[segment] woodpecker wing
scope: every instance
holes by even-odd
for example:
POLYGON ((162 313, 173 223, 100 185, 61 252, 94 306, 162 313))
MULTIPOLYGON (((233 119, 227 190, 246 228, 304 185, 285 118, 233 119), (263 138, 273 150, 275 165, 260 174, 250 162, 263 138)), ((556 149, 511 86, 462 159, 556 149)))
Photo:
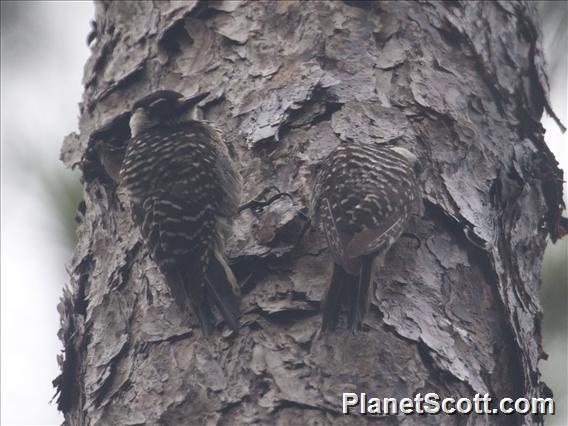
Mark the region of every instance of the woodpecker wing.
POLYGON ((374 253, 384 249, 388 249, 400 236, 406 223, 407 216, 392 217, 382 228, 365 228, 360 232, 356 233, 347 245, 347 253, 352 257, 357 257, 374 253))
POLYGON ((333 209, 332 209, 328 198, 324 198, 322 201, 322 209, 321 220, 329 247, 337 262, 341 262, 341 260, 345 255, 344 245, 346 241, 345 235, 340 235, 340 234, 334 215, 333 209))
POLYGON ((217 212, 222 201, 225 197, 215 168, 216 158, 216 151, 207 145, 205 136, 200 131, 201 127, 193 123, 189 125, 180 125, 151 129, 141 134, 129 142, 125 159, 121 170, 122 184, 126 189, 133 207, 133 211, 140 213, 134 215, 151 250, 152 254, 165 256, 170 263, 179 263, 188 256, 201 256, 199 246, 209 243, 208 238, 214 236, 217 212))
POLYGON ((324 162, 321 173, 316 182, 316 206, 332 251, 340 258, 344 260, 370 254, 390 246, 401 234, 406 224, 416 198, 417 186, 411 165, 397 153, 386 147, 372 147, 357 144, 350 146, 342 146, 335 150, 324 162))
POLYGON ((204 257, 211 239, 215 226, 214 212, 212 207, 207 205, 198 208, 181 200, 164 190, 158 190, 155 195, 147 198, 143 204, 143 221, 141 229, 142 234, 150 249, 153 258, 167 268, 182 265, 186 262, 188 257, 206 260, 204 257))

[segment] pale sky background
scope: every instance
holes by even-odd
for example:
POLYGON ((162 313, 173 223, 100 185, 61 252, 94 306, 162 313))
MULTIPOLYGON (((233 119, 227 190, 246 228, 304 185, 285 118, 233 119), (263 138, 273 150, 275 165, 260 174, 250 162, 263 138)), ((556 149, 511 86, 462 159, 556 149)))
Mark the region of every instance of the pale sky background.
MULTIPOLYGON (((46 185, 55 184, 62 175, 68 183, 70 174, 59 161, 59 150, 64 136, 77 128, 78 106, 83 89, 81 83, 83 67, 90 53, 85 41, 95 11, 92 2, 18 2, 18 8, 7 2, 2 2, 1 103, 2 176, 1 241, 2 254, 1 281, 1 424, 60 424, 63 418, 49 402, 54 392, 50 382, 60 373, 55 359, 62 347, 56 335, 59 327, 59 316, 56 309, 64 284, 68 280, 65 268, 71 255, 66 239, 65 226, 54 213, 53 200, 46 195, 46 185)), ((567 95, 566 40, 564 40, 560 68, 551 79, 553 105, 557 113, 567 125, 567 95)), ((544 379, 554 390, 557 383, 567 380, 564 373, 559 375, 559 365, 567 362, 556 354, 566 353, 566 337, 548 339, 545 345, 552 359, 542 366, 549 377, 544 379)), ((564 169, 568 170, 568 140, 549 119, 544 119, 549 145, 564 169)), ((567 245, 565 240, 563 245, 553 249, 568 259, 567 245)))
POLYGON ((54 393, 51 382, 59 373, 56 358, 62 347, 56 335, 59 327, 59 316, 56 309, 64 284, 68 279, 64 268, 70 257, 69 247, 65 243, 63 226, 52 213, 51 201, 45 194, 45 180, 69 173, 59 161, 59 151, 63 137, 78 127, 78 106, 83 90, 81 82, 84 64, 90 53, 85 40, 90 29, 89 21, 94 17, 94 6, 90 1, 65 2, 19 2, 17 9, 9 3, 2 2, 1 70, 2 216, 1 236, 2 252, 1 285, 1 424, 60 424, 63 418, 49 402, 54 393), (41 168, 40 173, 30 173, 30 168, 41 168))

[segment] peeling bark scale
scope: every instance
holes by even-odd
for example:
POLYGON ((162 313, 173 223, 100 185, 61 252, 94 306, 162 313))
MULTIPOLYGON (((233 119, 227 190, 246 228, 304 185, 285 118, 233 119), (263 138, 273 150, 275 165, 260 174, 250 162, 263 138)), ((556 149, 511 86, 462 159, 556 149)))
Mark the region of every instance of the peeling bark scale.
MULTIPOLYGON (((84 203, 79 210, 79 239, 70 268, 70 282, 61 301, 62 374, 55 381, 60 393, 58 402, 68 424, 345 424, 373 422, 373 417, 341 416, 341 392, 364 392, 373 396, 402 398, 428 392, 457 397, 489 392, 494 398, 547 396, 548 390, 539 377, 538 361, 545 356, 541 346, 540 269, 547 236, 554 240, 561 236, 562 172, 545 143, 539 117, 550 108, 536 13, 528 2, 257 2, 253 1, 167 2, 97 2, 91 57, 86 65, 79 134, 68 135, 61 150, 64 163, 83 171, 84 203), (203 340, 196 320, 179 311, 132 223, 126 202, 98 158, 93 133, 120 148, 129 137, 128 112, 135 100, 156 89, 173 89, 186 95, 209 90, 210 96, 202 102, 205 116, 224 131, 244 182, 243 204, 271 185, 289 194, 260 209, 243 211, 236 221, 226 252, 244 289, 240 334, 236 335, 220 325, 212 337, 203 340), (417 154, 425 170, 420 177, 427 211, 411 230, 423 244, 402 237, 388 255, 363 332, 353 335, 342 326, 334 334, 319 336, 319 305, 333 266, 321 232, 306 221, 312 182, 320 160, 338 144, 356 141, 377 143, 393 141, 417 154)), ((542 417, 471 416, 390 417, 389 424, 539 424, 542 417)))

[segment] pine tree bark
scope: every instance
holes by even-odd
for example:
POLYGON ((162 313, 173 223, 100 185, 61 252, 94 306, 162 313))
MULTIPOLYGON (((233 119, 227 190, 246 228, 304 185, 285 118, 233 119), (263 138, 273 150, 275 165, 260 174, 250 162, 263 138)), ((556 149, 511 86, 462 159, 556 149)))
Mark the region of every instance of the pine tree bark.
MULTIPOLYGON (((97 3, 91 57, 86 65, 79 134, 68 135, 61 150, 64 164, 83 170, 84 201, 79 210, 79 240, 70 269, 70 283, 60 306, 65 353, 61 363, 59 406, 68 424, 345 424, 372 422, 372 417, 341 416, 341 392, 365 392, 370 396, 409 398, 421 391, 456 397, 488 393, 494 398, 547 396, 547 387, 541 382, 537 363, 542 356, 539 299, 540 267, 547 236, 554 240, 561 236, 562 173, 545 143, 539 117, 549 109, 536 11, 526 2, 228 2, 102 2, 97 3), (129 138, 128 111, 135 100, 158 88, 176 90, 188 96, 199 91, 212 92, 203 103, 206 118, 223 129, 244 181, 243 204, 273 185, 287 194, 261 209, 246 210, 237 218, 227 251, 243 289, 241 328, 238 336, 223 329, 204 340, 195 319, 177 308, 130 218, 127 204, 101 163, 91 134, 104 128, 105 141, 120 146, 129 138), (425 215, 411 230, 421 242, 403 237, 389 252, 363 332, 353 335, 343 327, 330 335, 319 336, 319 305, 331 272, 331 260, 321 232, 307 221, 311 186, 319 161, 339 143, 395 141, 414 152, 421 160, 425 215)), ((392 424, 539 424, 541 417, 474 416, 391 417, 392 424)))

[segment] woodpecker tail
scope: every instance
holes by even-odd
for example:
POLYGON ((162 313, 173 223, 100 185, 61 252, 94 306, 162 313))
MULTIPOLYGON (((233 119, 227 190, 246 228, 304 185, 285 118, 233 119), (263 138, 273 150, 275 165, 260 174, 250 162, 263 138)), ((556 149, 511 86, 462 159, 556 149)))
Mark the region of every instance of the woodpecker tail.
POLYGON ((373 256, 369 255, 361 258, 360 276, 355 276, 348 273, 338 264, 334 264, 334 270, 329 288, 322 306, 322 331, 334 330, 337 325, 342 304, 346 305, 349 311, 348 318, 348 324, 349 328, 353 333, 357 332, 368 310, 370 302, 372 284, 373 256))
POLYGON ((210 258, 208 267, 205 273, 205 282, 206 300, 215 304, 229 327, 235 331, 238 331, 238 318, 240 314, 240 288, 234 275, 230 267, 227 263, 222 254, 215 250, 214 255, 210 258))
POLYGON ((191 261, 185 266, 183 274, 178 280, 170 281, 173 295, 182 309, 187 309, 189 304, 198 318, 204 335, 210 335, 214 331, 216 319, 211 307, 215 305, 227 324, 233 330, 238 331, 238 323, 240 299, 240 288, 235 277, 225 259, 218 251, 213 251, 205 271, 201 262, 191 261))
POLYGON ((357 281, 357 277, 347 273, 339 264, 334 264, 334 270, 328 290, 322 304, 322 331, 333 331, 337 326, 341 307, 352 294, 352 293, 357 281))
POLYGON ((360 274, 358 278, 355 296, 351 301, 351 305, 349 319, 349 329, 355 334, 358 330, 369 308, 371 295, 370 293, 372 286, 372 279, 373 256, 368 255, 361 258, 360 274))
POLYGON ((192 303, 195 312, 199 320, 202 330, 204 336, 208 336, 212 334, 214 330, 215 318, 207 301, 204 299, 198 304, 192 303))

